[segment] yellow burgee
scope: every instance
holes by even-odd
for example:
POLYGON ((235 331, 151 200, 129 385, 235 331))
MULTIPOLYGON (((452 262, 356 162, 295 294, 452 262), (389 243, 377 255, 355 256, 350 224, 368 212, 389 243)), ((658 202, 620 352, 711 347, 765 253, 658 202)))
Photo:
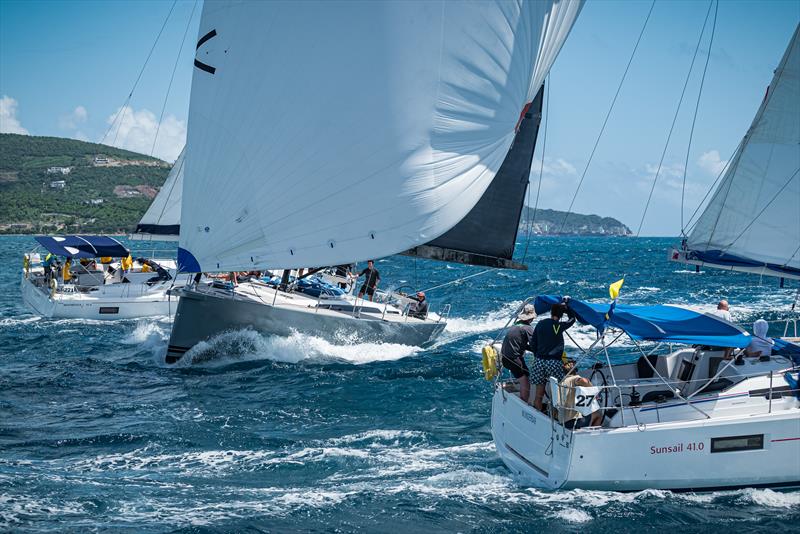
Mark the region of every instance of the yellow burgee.
POLYGON ((617 299, 621 288, 624 282, 624 278, 623 278, 613 283, 609 286, 609 292, 611 299, 617 299))

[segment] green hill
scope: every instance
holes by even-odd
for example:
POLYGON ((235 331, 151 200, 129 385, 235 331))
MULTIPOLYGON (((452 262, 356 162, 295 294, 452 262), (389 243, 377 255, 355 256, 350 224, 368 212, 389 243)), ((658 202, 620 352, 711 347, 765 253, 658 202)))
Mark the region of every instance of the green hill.
POLYGON ((128 232, 133 229, 167 176, 170 165, 158 159, 109 146, 70 139, 4 134, 0 134, 0 233, 37 233, 72 232, 99 233, 128 232))
POLYGON ((571 212, 564 223, 566 212, 548 209, 537 209, 534 218, 534 210, 527 206, 523 212, 520 222, 520 232, 526 232, 530 221, 532 221, 532 233, 540 235, 573 235, 620 236, 631 235, 631 230, 621 222, 614 218, 595 215, 585 215, 571 212))

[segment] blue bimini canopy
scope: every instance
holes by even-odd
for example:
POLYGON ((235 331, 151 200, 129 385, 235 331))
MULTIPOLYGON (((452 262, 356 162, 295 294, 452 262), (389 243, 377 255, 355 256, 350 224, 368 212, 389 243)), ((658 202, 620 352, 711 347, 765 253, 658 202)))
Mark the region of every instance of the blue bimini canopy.
POLYGON ((117 257, 125 257, 129 255, 129 250, 123 246, 120 242, 115 239, 105 236, 38 236, 34 238, 46 249, 51 253, 60 256, 76 258, 117 257))
MULTIPOLYGON (((746 331, 714 316, 700 313, 681 307, 665 305, 641 306, 617 304, 607 320, 606 316, 611 306, 606 303, 599 304, 570 299, 567 306, 580 323, 593 326, 601 332, 607 327, 619 328, 633 339, 659 342, 742 348, 749 345, 751 338, 746 331)), ((554 304, 562 301, 561 297, 546 295, 537 297, 534 304, 537 314, 549 313, 550 307, 554 304)))

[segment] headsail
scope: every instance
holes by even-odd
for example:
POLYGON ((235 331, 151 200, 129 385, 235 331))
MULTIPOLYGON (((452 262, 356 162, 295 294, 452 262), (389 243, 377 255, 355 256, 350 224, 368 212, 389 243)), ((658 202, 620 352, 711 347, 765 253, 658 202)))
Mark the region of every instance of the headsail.
POLYGON ((427 244, 416 247, 407 252, 408 255, 439 260, 491 267, 519 269, 524 270, 527 266, 513 261, 513 255, 537 137, 541 118, 544 87, 542 86, 521 120, 518 133, 500 169, 482 197, 469 213, 457 225, 441 236, 427 244))
POLYGON ((782 277, 800 278, 800 52, 799 25, 796 29, 752 124, 713 196, 688 237, 685 250, 673 252, 673 260, 782 277))
POLYGON ((485 193, 507 156, 522 112, 536 94, 581 9, 580 1, 482 2, 238 2, 209 0, 204 4, 193 79, 188 138, 191 154, 186 163, 179 258, 183 271, 221 271, 260 268, 310 267, 343 263, 397 253, 436 239, 465 217, 485 193))
POLYGON ((179 235, 181 212, 181 199, 183 184, 185 146, 174 164, 164 184, 137 226, 136 231, 130 237, 135 240, 177 241, 179 235))

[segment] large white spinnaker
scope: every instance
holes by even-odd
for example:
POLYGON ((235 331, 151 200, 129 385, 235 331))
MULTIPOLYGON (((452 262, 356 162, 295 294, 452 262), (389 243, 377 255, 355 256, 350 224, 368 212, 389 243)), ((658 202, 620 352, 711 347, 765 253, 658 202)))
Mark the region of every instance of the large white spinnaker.
POLYGON ((779 276, 800 277, 800 24, 796 29, 752 124, 713 196, 688 237, 686 259, 712 266, 753 271, 779 276))
POLYGON ((203 9, 192 86, 179 255, 180 268, 189 272, 323 266, 394 254, 436 238, 458 223, 481 198, 507 154, 523 111, 538 90, 581 9, 581 1, 383 2, 246 2, 206 0, 203 9))
POLYGON ((181 197, 183 185, 184 167, 184 156, 186 149, 185 146, 174 164, 164 184, 137 226, 136 231, 130 236, 133 240, 177 241, 179 236, 181 213, 181 197))

